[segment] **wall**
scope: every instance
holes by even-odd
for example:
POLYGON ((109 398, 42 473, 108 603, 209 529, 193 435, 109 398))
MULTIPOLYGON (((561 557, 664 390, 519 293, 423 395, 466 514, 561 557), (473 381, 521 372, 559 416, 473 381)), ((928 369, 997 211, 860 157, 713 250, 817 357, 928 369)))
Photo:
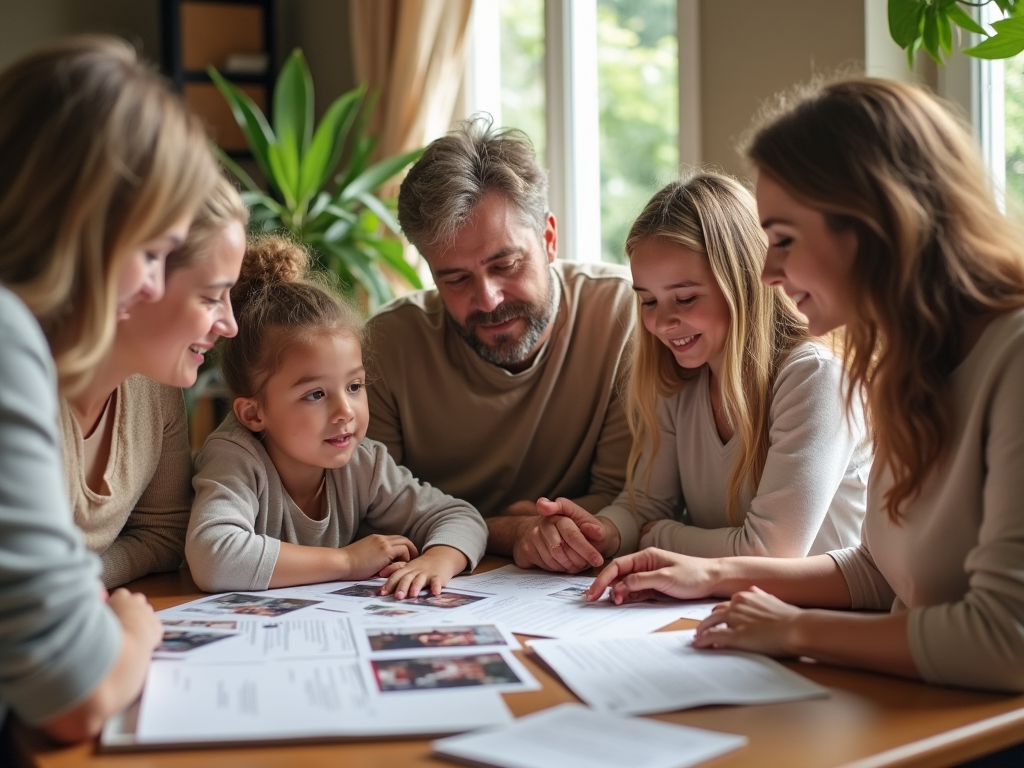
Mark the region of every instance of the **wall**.
POLYGON ((704 163, 715 165, 734 175, 750 176, 736 149, 736 145, 761 103, 775 93, 820 73, 832 73, 843 67, 863 68, 865 57, 865 0, 791 0, 767 2, 763 0, 702 0, 700 7, 700 65, 702 158, 704 163))

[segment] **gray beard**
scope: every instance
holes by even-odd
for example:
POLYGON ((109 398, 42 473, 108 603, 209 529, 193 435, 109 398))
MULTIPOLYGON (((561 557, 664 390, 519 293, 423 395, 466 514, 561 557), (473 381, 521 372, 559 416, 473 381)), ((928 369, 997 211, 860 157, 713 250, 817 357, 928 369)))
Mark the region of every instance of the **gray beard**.
POLYGON ((491 312, 475 312, 467 317, 465 325, 460 325, 448 314, 449 322, 466 344, 482 359, 489 363, 502 367, 518 365, 529 357, 538 341, 554 318, 556 310, 555 278, 548 272, 548 289, 545 299, 539 305, 524 302, 504 303, 491 312), (496 337, 493 345, 484 342, 474 333, 480 325, 495 325, 516 318, 524 318, 527 327, 519 338, 511 334, 502 334, 496 337))

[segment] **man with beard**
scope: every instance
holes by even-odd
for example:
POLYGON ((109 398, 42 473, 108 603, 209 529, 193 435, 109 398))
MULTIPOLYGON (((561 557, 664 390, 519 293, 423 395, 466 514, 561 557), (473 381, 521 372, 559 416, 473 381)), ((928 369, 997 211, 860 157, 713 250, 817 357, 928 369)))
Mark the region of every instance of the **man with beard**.
POLYGON ((517 564, 573 572, 603 563, 595 545, 603 540, 603 530, 588 513, 565 514, 566 506, 537 499, 565 497, 593 514, 612 502, 624 485, 625 466, 631 440, 619 394, 624 380, 624 353, 633 333, 635 302, 628 271, 617 265, 557 261, 556 221, 547 208, 547 180, 524 133, 494 129, 487 120, 475 118, 430 145, 401 185, 397 211, 404 233, 426 259, 437 287, 393 301, 368 322, 370 437, 385 444, 393 457, 420 479, 476 506, 488 521, 490 552, 514 557, 517 564))

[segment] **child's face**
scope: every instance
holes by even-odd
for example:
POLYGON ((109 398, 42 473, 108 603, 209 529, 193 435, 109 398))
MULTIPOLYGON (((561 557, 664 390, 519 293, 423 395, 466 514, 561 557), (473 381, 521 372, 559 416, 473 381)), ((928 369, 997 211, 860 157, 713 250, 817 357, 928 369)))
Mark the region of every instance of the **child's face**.
POLYGON ((283 476, 291 472, 299 473, 312 467, 330 469, 346 466, 366 433, 369 415, 365 384, 365 375, 359 342, 348 334, 324 333, 310 342, 291 345, 282 355, 279 368, 266 384, 260 408, 265 433, 263 443, 274 465, 283 476))
POLYGON ((712 272, 706 255, 656 236, 641 242, 629 258, 635 289, 641 301, 641 315, 645 328, 671 350, 679 366, 691 369, 707 364, 717 375, 730 325, 730 315, 726 300, 712 272))
POLYGON ((179 387, 188 387, 195 383, 199 367, 219 336, 231 337, 238 333, 230 302, 230 290, 238 278, 246 244, 244 226, 239 222, 234 222, 211 240, 207 254, 195 263, 175 270, 167 279, 164 297, 155 303, 139 304, 132 310, 131 317, 119 325, 115 345, 116 353, 131 361, 135 371, 161 383, 179 387))

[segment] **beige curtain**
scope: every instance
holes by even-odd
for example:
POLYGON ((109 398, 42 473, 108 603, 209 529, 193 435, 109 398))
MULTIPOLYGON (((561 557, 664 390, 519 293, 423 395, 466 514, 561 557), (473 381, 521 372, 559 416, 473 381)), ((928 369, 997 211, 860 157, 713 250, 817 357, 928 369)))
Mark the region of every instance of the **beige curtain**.
POLYGON ((379 91, 379 101, 372 125, 380 136, 377 157, 388 157, 423 145, 443 134, 449 129, 463 77, 465 44, 473 0, 350 0, 353 54, 356 77, 379 91))

